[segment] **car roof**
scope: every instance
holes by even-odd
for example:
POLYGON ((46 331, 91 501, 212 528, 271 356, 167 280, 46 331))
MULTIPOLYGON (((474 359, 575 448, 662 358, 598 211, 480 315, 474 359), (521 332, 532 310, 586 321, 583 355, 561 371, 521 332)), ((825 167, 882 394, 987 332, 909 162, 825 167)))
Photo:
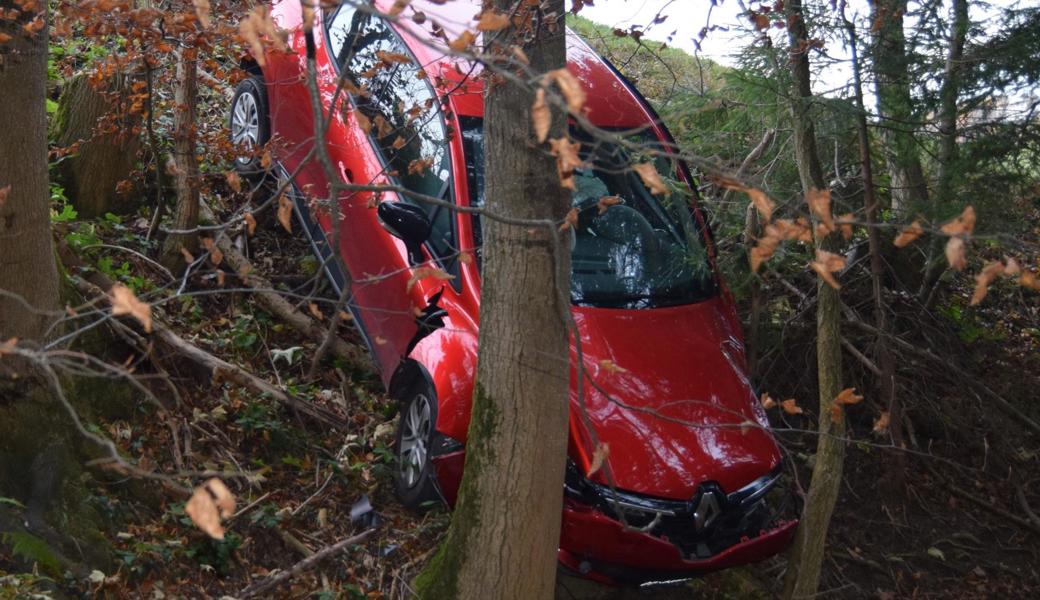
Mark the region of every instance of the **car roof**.
MULTIPOLYGON (((478 76, 483 66, 463 57, 452 56, 444 40, 455 40, 465 31, 477 34, 474 17, 481 12, 480 0, 454 0, 441 5, 432 0, 413 0, 399 18, 396 27, 419 62, 430 76, 444 78, 454 112, 461 116, 483 117, 482 80, 478 76), (417 11, 423 13, 427 19, 420 25, 411 18, 417 11), (444 30, 443 38, 434 35, 430 32, 434 23, 444 30)), ((614 69, 605 62, 579 35, 567 29, 567 68, 582 84, 588 96, 585 109, 587 118, 595 125, 607 128, 634 128, 651 124, 653 119, 614 69)), ((376 0, 376 7, 387 13, 394 6, 394 0, 376 0)))

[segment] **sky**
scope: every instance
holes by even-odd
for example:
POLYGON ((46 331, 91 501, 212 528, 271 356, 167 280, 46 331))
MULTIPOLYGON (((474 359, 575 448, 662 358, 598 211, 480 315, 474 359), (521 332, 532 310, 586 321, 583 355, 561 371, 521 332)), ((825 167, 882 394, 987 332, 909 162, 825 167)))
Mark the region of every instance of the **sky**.
MULTIPOLYGON (((739 32, 748 28, 750 23, 741 5, 753 8, 773 1, 749 0, 594 0, 595 5, 583 8, 579 14, 596 22, 625 29, 632 25, 642 26, 646 38, 658 41, 666 41, 672 46, 728 66, 736 66, 735 53, 748 43, 746 35, 739 32), (701 29, 709 25, 716 27, 701 43, 701 49, 697 49, 693 41, 701 29), (662 23, 653 26, 652 20, 659 13, 668 18, 662 23)), ((826 47, 826 54, 837 61, 815 76, 812 90, 818 94, 829 95, 835 90, 843 88, 851 81, 850 56, 839 40, 831 40, 826 47)), ((1025 6, 1037 0, 989 0, 985 2, 972 2, 970 8, 973 21, 982 23, 984 28, 990 30, 988 19, 995 17, 997 7, 1025 6)), ((849 17, 867 19, 870 11, 867 0, 847 0, 849 17)), ((872 101, 869 85, 866 91, 868 105, 872 101)), ((910 13, 914 11, 917 3, 910 0, 910 13)), ((913 21, 908 16, 905 27, 912 27, 913 21)), ((783 35, 782 30, 774 30, 776 35, 783 35)), ((817 6, 825 0, 815 0, 817 6)), ((817 61, 818 57, 813 55, 810 60, 817 61)))

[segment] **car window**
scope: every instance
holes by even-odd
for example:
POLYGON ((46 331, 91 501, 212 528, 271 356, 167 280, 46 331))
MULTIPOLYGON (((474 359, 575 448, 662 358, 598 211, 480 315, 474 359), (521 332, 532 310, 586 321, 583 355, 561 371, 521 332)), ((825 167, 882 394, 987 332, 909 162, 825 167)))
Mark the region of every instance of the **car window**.
MULTIPOLYGON (((573 130, 572 137, 583 145, 579 155, 588 166, 575 171, 575 190, 572 194, 572 205, 577 211, 577 224, 572 230, 571 300, 574 304, 618 308, 646 308, 695 303, 714 296, 717 290, 703 234, 688 204, 689 187, 675 184, 672 193, 662 196, 652 196, 637 174, 628 168, 632 161, 641 162, 644 157, 634 157, 612 143, 594 140, 573 130), (612 198, 612 204, 600 204, 602 198, 612 198)), ((485 196, 483 122, 479 119, 467 118, 461 120, 471 206, 484 206, 485 196)), ((665 158, 657 158, 654 162, 665 181, 675 180, 678 165, 665 158)), ((482 217, 474 214, 473 229, 479 265, 482 217)), ((656 140, 648 133, 633 141, 654 146, 656 140)))
MULTIPOLYGON (((417 193, 445 200, 452 199, 450 164, 445 127, 438 100, 423 71, 396 34, 383 19, 369 12, 344 4, 327 22, 329 49, 342 73, 364 92, 354 103, 371 124, 371 136, 382 156, 389 175, 407 189, 417 193)), ((404 197, 403 200, 425 209, 433 225, 429 246, 443 262, 453 265, 457 253, 452 210, 404 197)))

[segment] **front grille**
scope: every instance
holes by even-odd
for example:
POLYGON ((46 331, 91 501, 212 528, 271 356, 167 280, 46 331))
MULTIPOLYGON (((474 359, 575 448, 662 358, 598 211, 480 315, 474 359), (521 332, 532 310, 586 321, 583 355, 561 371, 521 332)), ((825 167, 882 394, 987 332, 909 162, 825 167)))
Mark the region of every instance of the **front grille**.
POLYGON ((611 488, 586 480, 569 460, 565 490, 568 496, 595 507, 609 517, 621 522, 630 528, 671 542, 681 550, 686 558, 701 559, 710 557, 743 540, 756 537, 770 525, 772 514, 763 498, 780 477, 778 472, 771 473, 728 495, 714 482, 703 483, 690 501, 680 501, 654 498, 611 488))

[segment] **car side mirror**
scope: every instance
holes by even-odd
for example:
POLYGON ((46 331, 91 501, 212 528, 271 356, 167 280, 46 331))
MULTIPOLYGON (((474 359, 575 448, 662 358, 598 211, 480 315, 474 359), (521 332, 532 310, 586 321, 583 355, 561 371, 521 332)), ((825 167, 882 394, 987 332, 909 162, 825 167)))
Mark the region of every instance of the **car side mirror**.
POLYGON ((424 260, 422 245, 429 238, 432 226, 428 216, 420 207, 403 202, 396 202, 384 201, 377 206, 377 217, 381 225, 392 235, 403 241, 408 252, 410 265, 421 264, 424 260))

